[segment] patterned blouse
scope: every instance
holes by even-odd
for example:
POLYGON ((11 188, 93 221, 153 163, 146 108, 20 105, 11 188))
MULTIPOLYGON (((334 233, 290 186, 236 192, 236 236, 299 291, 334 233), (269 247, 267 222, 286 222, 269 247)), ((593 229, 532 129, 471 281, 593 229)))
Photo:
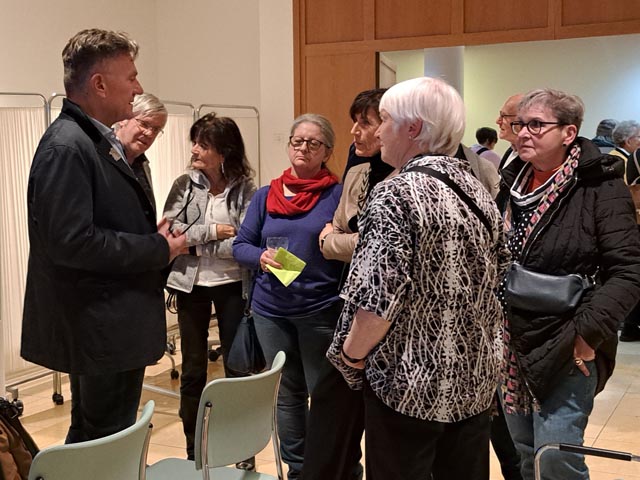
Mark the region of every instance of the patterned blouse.
POLYGON ((357 309, 362 308, 390 321, 392 325, 385 337, 367 356, 365 371, 367 380, 378 397, 388 406, 401 414, 429 421, 456 422, 488 410, 497 386, 502 349, 503 314, 494 292, 508 264, 509 253, 505 245, 501 217, 490 195, 472 175, 467 161, 446 157, 423 157, 410 160, 398 175, 376 186, 359 222, 360 236, 346 285, 341 293, 346 302, 327 358, 341 371, 352 388, 362 388, 362 371, 351 368, 340 360, 340 349, 347 336, 357 309), (447 174, 473 199, 489 219, 493 229, 492 239, 481 222, 458 196, 442 182, 422 172, 407 172, 413 165, 424 165, 447 174))

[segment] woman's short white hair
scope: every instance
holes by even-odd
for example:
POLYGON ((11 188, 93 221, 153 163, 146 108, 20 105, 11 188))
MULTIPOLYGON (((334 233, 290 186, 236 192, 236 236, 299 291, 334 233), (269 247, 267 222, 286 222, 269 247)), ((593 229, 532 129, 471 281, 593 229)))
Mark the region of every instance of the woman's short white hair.
POLYGON ((415 139, 424 153, 454 155, 458 148, 464 134, 465 126, 465 109, 463 101, 457 91, 451 86, 441 79, 428 77, 421 77, 398 83, 387 90, 380 101, 380 111, 384 110, 398 125, 419 120, 423 122, 422 129, 415 139))

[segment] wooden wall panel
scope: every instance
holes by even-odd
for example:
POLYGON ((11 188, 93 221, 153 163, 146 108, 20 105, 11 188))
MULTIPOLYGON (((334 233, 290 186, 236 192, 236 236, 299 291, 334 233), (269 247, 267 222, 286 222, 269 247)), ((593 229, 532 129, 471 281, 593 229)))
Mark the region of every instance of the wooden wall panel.
POLYGON ((438 35, 446 35, 452 33, 452 0, 375 0, 375 39, 386 39, 438 35))
POLYGON ((464 0, 464 33, 512 31, 548 27, 549 0, 541 0, 533 4, 528 0, 464 0))
POLYGON ((640 20, 640 0, 620 0, 603 2, 602 0, 561 0, 562 9, 561 18, 561 22, 562 26, 596 24, 602 24, 620 22, 625 22, 635 20, 640 20))
POLYGON ((364 40, 364 17, 363 0, 305 0, 305 19, 307 44, 330 43, 364 40))
POLYGON ((349 147, 352 141, 350 131, 352 124, 348 113, 350 105, 357 94, 366 89, 375 88, 376 70, 376 56, 374 52, 353 54, 321 56, 311 56, 306 58, 305 73, 306 104, 300 113, 308 112, 319 113, 330 119, 336 134, 336 143, 333 156, 329 161, 328 167, 341 178, 349 147))

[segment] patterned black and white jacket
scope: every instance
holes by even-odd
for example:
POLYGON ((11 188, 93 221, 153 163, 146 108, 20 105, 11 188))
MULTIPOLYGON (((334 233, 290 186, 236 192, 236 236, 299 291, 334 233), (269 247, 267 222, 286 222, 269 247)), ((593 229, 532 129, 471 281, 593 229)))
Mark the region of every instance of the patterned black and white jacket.
POLYGON ((502 347, 503 312, 494 292, 508 264, 509 258, 500 214, 490 194, 472 174, 468 161, 447 157, 424 156, 410 160, 395 177, 385 180, 375 187, 359 223, 360 238, 356 248, 348 279, 341 296, 346 302, 327 358, 341 371, 352 388, 362 388, 362 371, 353 369, 340 361, 340 349, 346 338, 358 307, 373 313, 393 323, 385 337, 368 355, 364 372, 372 389, 385 404, 399 413, 424 420, 447 422, 456 422, 488 410, 497 386, 502 347), (407 171, 419 164, 445 173, 472 198, 489 220, 492 230, 492 236, 466 204, 443 182, 425 173, 407 171))

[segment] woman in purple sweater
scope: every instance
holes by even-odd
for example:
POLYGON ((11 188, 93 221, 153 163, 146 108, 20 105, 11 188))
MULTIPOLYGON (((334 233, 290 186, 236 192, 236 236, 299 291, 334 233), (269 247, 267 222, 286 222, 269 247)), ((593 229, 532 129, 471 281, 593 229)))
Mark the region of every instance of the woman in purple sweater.
POLYGON ((330 121, 320 115, 306 114, 294 120, 287 150, 291 166, 268 186, 260 189, 253 198, 233 246, 234 257, 241 265, 256 271, 252 305, 256 329, 268 363, 280 349, 287 355, 278 398, 278 422, 282 456, 289 468, 288 480, 298 479, 302 470, 306 421, 308 410, 308 398, 315 385, 319 371, 327 361, 325 354, 332 339, 337 320, 341 312, 342 302, 339 298, 339 281, 343 266, 341 262, 324 259, 317 241, 321 229, 332 219, 340 198, 342 189, 337 178, 324 166, 332 153, 335 137, 330 121), (277 268, 282 266, 274 260, 274 251, 266 248, 267 237, 288 237, 287 250, 306 262, 306 268, 287 288, 268 270, 267 265, 277 268))

